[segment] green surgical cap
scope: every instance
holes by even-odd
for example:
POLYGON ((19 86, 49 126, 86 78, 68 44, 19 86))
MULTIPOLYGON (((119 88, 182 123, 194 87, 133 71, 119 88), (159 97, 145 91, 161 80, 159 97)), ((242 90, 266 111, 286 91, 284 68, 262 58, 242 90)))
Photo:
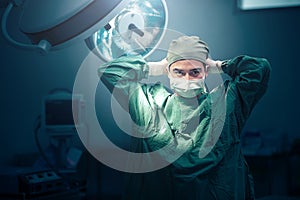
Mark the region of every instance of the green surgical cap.
POLYGON ((208 58, 209 49, 206 43, 196 36, 181 36, 170 43, 167 55, 168 65, 169 66, 173 63, 179 60, 185 60, 189 59, 193 60, 197 60, 203 63, 206 63, 206 59, 208 58))

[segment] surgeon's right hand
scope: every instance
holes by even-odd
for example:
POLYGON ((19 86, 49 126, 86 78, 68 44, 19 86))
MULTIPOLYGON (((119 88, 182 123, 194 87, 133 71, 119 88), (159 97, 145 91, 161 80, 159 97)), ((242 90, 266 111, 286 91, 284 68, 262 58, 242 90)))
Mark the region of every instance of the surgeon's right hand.
POLYGON ((149 68, 149 76, 159 76, 165 74, 167 74, 167 70, 168 62, 166 58, 165 58, 161 60, 156 62, 148 62, 149 68))

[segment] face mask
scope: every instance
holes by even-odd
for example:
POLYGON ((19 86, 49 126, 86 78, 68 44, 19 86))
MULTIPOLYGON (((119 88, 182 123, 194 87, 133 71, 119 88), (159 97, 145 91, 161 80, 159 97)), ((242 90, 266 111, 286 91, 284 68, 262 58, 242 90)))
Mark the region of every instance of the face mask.
POLYGON ((205 78, 201 79, 191 80, 187 80, 183 78, 175 78, 170 75, 169 76, 170 82, 170 86, 173 91, 179 95, 186 98, 191 98, 195 97, 201 93, 204 92, 206 92, 205 85, 205 81, 204 83, 205 78))

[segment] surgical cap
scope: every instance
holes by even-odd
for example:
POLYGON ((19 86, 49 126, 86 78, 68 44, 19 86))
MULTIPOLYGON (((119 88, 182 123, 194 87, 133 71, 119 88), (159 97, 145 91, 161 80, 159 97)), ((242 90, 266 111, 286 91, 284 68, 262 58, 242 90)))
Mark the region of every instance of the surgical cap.
POLYGON ((184 60, 188 59, 197 60, 203 63, 205 63, 207 58, 208 58, 209 49, 206 43, 196 36, 181 36, 170 43, 167 55, 168 66, 169 66, 173 63, 179 60, 184 60))

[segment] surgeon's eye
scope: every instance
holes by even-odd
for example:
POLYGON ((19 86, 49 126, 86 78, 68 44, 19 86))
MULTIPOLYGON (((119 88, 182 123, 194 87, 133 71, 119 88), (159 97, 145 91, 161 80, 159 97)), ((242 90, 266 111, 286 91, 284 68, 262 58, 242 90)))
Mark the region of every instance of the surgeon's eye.
POLYGON ((193 69, 189 71, 189 75, 193 77, 198 77, 201 73, 201 69, 200 68, 198 69, 193 69))
POLYGON ((173 72, 176 76, 180 77, 185 76, 186 72, 183 70, 178 69, 174 69, 173 72))

